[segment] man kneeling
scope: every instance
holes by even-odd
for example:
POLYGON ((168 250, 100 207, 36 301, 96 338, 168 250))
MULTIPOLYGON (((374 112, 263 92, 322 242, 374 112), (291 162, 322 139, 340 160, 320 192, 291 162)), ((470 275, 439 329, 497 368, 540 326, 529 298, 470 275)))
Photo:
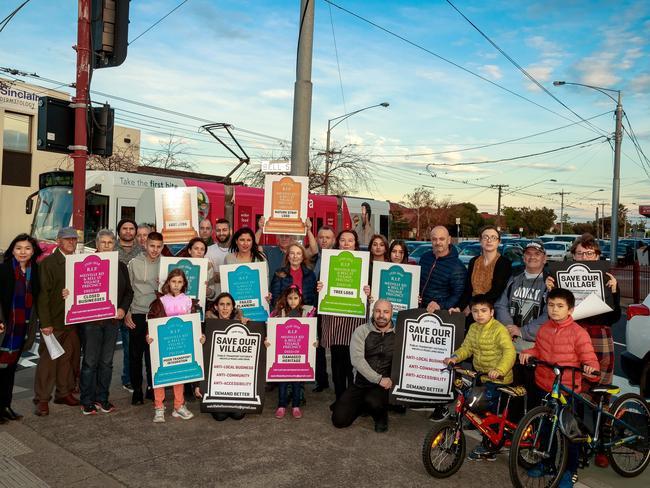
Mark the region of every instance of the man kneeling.
POLYGON ((334 405, 332 417, 332 422, 335 427, 342 428, 350 426, 358 416, 367 411, 375 420, 375 432, 386 432, 388 428, 388 403, 389 391, 392 386, 390 376, 395 338, 394 327, 392 321, 392 305, 389 301, 381 299, 375 303, 372 321, 356 328, 353 334, 350 345, 350 352, 351 362, 356 371, 354 382, 334 405))

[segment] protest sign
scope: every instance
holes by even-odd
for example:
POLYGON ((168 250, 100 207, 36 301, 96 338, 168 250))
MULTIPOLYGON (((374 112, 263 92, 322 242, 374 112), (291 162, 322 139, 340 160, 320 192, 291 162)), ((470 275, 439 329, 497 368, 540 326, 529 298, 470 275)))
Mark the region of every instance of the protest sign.
POLYGON ((309 182, 309 177, 278 175, 267 175, 265 176, 264 205, 264 216, 265 220, 264 229, 264 234, 281 234, 306 235, 305 220, 307 216, 308 188, 309 182))
POLYGON ((287 382, 314 381, 315 360, 317 333, 317 317, 302 317, 280 318, 276 317, 267 319, 267 339, 271 345, 267 348, 266 361, 266 382, 286 381, 287 382))
POLYGON ((152 341, 149 346, 150 352, 153 387, 162 387, 203 380, 204 376, 202 346, 200 342, 201 335, 200 314, 188 314, 178 316, 147 320, 148 334, 152 341))
POLYGON ((69 294, 65 301, 65 324, 73 324, 114 318, 117 310, 118 252, 106 252, 104 253, 80 254, 67 255, 65 266, 65 287, 69 290, 69 294))
POLYGON ((397 321, 396 336, 391 376, 393 386, 390 393, 391 401, 406 405, 432 405, 453 399, 452 385, 450 371, 445 370, 444 359, 451 356, 453 352, 462 342, 464 334, 465 318, 462 313, 450 314, 444 310, 431 314, 427 313, 425 309, 415 309, 399 312, 397 321))
POLYGON ((606 274, 609 270, 609 265, 603 261, 588 261, 568 262, 550 263, 549 267, 557 287, 567 289, 573 293, 575 298, 575 308, 573 314, 574 319, 578 320, 608 312, 613 310, 614 300, 610 288, 605 285, 609 279, 606 274))
POLYGON ((223 265, 219 267, 222 292, 229 292, 234 298, 236 307, 240 309, 246 318, 257 321, 266 321, 269 314, 269 305, 266 299, 268 292, 268 268, 265 262, 250 263, 229 265, 223 265))
POLYGON ((188 285, 185 294, 191 298, 196 299, 201 307, 201 318, 203 320, 206 302, 206 294, 207 288, 206 284, 207 278, 208 258, 171 257, 161 256, 160 261, 160 268, 159 279, 160 287, 159 291, 162 291, 162 287, 169 273, 174 269, 182 269, 188 281, 188 285))
POLYGON ((204 353, 207 375, 201 389, 202 395, 201 412, 228 412, 261 413, 263 408, 264 376, 264 368, 266 361, 266 349, 264 345, 265 327, 263 323, 249 321, 246 325, 238 321, 207 319, 206 324, 206 341, 204 345, 204 353))
POLYGON ((398 312, 418 307, 418 294, 420 279, 420 266, 408 265, 385 262, 373 262, 373 269, 371 294, 376 300, 381 299, 385 299, 391 302, 393 306, 393 321, 396 320, 398 312))
POLYGON ((364 251, 348 251, 324 249, 322 253, 321 270, 320 278, 323 283, 323 287, 319 294, 318 313, 324 315, 332 315, 354 317, 366 317, 367 298, 362 287, 368 284, 369 253, 364 251))
POLYGON ((179 187, 177 188, 155 188, 155 210, 157 227, 161 233, 165 244, 174 244, 187 243, 193 238, 198 236, 198 212, 197 187, 179 187))

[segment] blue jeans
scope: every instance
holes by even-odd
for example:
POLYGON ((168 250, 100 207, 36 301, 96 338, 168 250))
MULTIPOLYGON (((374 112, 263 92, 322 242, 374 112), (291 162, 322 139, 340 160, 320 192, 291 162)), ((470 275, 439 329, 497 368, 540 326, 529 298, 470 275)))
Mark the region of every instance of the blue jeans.
POLYGON ((497 388, 504 385, 494 383, 490 381, 486 381, 482 384, 485 388, 485 393, 486 397, 489 401, 489 411, 495 414, 499 414, 498 410, 500 395, 500 393, 497 388))
POLYGON ((130 377, 129 358, 129 330, 122 319, 119 323, 119 327, 122 344, 123 354, 123 366, 121 378, 122 385, 126 385, 131 383, 130 377))
POLYGON ((292 389, 292 407, 299 407, 301 400, 301 395, 303 388, 303 384, 299 382, 283 382, 278 384, 278 406, 286 408, 288 405, 288 401, 287 394, 288 386, 291 385, 292 389))
POLYGON ((80 378, 80 401, 82 405, 90 405, 96 402, 102 403, 108 401, 113 365, 113 359, 119 326, 113 319, 99 321, 80 324, 81 331, 83 356, 80 378))

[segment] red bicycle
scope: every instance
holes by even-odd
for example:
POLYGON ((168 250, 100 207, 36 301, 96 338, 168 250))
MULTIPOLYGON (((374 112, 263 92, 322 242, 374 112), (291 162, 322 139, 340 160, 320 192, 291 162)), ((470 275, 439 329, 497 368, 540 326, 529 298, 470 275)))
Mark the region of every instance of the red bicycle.
POLYGON ((445 419, 435 423, 424 439, 422 450, 422 459, 427 472, 432 476, 438 478, 446 478, 457 472, 464 462, 466 451, 466 440, 463 428, 463 418, 475 426, 483 435, 482 445, 487 451, 496 452, 505 446, 509 447, 512 435, 518 426, 507 419, 510 401, 514 397, 525 397, 526 391, 524 387, 501 386, 497 389, 501 394, 497 410, 500 414, 495 414, 489 411, 482 412, 486 406, 477 385, 479 373, 457 366, 447 368, 454 373, 454 385, 457 395, 454 411, 445 419), (505 406, 501 410, 501 403, 505 397, 505 406))

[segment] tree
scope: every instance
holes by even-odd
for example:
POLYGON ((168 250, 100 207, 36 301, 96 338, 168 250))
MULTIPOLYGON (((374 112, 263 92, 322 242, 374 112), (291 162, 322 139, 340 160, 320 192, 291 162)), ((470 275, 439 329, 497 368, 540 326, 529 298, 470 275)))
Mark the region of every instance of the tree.
POLYGON ((391 223, 390 234, 392 238, 399 239, 405 239, 409 238, 409 234, 411 229, 411 225, 404 215, 402 210, 399 205, 395 204, 391 204, 391 217, 392 215, 391 223))
POLYGON ((522 208, 524 224, 524 231, 526 235, 531 235, 536 236, 546 234, 553 227, 556 217, 554 210, 546 207, 532 209, 532 208, 525 207, 522 208))
POLYGON ((158 141, 161 149, 154 152, 150 156, 143 157, 143 161, 148 165, 165 169, 170 169, 191 171, 195 169, 195 165, 189 161, 187 151, 187 143, 183 141, 180 137, 170 134, 168 141, 158 141))
POLYGON ((435 199, 431 190, 424 187, 417 187, 413 192, 405 195, 400 203, 406 207, 414 211, 415 216, 412 220, 412 225, 416 230, 416 239, 421 240, 423 235, 427 235, 433 224, 433 215, 432 208, 435 203, 435 199))
POLYGON ((591 234, 595 236, 596 234, 596 228, 593 222, 587 222, 583 223, 574 223, 572 229, 572 233, 577 234, 582 234, 587 233, 591 234))
MULTIPOLYGON (((325 152, 314 152, 310 155, 309 182, 309 192, 317 194, 324 194, 325 182, 329 180, 329 194, 338 195, 348 195, 363 190, 370 191, 374 189, 375 178, 370 166, 370 161, 364 153, 359 153, 350 146, 344 146, 337 150, 331 150, 332 158, 328 169, 326 163, 325 152)), ((254 187, 263 187, 265 174, 260 168, 253 168, 249 167, 241 179, 248 185, 254 187)), ((284 156, 276 159, 289 159, 288 156, 284 156)))
POLYGON ((137 146, 114 146, 112 155, 107 157, 92 155, 89 158, 87 164, 87 169, 94 170, 121 171, 136 171, 138 166, 138 156, 139 154, 137 146))

